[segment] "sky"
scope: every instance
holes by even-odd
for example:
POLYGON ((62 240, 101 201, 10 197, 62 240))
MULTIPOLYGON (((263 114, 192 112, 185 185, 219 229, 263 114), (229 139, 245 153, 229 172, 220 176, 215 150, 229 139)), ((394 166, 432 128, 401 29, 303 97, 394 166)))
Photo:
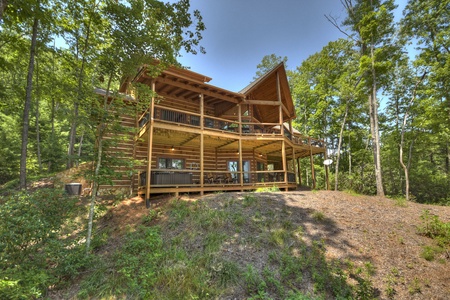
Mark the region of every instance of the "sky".
MULTIPOLYGON (((347 16, 339 0, 191 0, 191 9, 198 9, 203 17, 206 29, 202 34, 203 38, 200 43, 206 49, 206 54, 184 54, 178 61, 183 65, 193 71, 212 78, 209 84, 232 91, 237 92, 252 82, 257 70, 257 66, 262 60, 265 55, 273 54, 288 58, 287 69, 294 70, 306 59, 311 55, 319 51, 330 42, 345 36, 326 19, 324 15, 330 15, 337 18, 340 23, 347 16)), ((405 0, 399 0, 399 11, 404 4, 405 0)))

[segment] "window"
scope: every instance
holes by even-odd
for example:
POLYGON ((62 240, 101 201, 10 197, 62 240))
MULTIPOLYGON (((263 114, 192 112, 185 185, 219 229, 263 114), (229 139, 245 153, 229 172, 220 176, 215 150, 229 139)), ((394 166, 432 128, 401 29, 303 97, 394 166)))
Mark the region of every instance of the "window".
MULTIPOLYGON (((236 172, 239 172, 239 161, 228 161, 227 166, 228 171, 230 172, 234 180, 237 180, 239 183, 239 174, 236 172)), ((248 161, 243 161, 243 168, 244 173, 243 175, 245 184, 246 183, 250 182, 250 162, 248 161)))
POLYGON ((184 159, 170 158, 159 158, 158 161, 158 168, 161 169, 184 169, 184 159))

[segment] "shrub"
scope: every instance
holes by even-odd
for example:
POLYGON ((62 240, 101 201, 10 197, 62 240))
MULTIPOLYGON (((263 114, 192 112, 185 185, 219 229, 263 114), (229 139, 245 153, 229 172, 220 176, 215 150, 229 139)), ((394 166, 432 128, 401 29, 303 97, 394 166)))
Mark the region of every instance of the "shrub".
POLYGON ((1 259, 0 266, 2 272, 0 279, 0 299, 38 298, 44 294, 48 286, 60 283, 62 276, 66 277, 76 273, 73 266, 69 266, 67 262, 76 265, 76 268, 80 267, 80 257, 73 255, 76 251, 76 241, 69 238, 63 238, 65 223, 76 210, 76 204, 77 199, 68 197, 61 190, 47 189, 41 189, 31 193, 24 191, 15 193, 5 198, 1 199, 2 207, 0 211, 0 254, 1 259))
POLYGON ((441 247, 446 247, 450 245, 450 222, 446 222, 440 221, 438 216, 434 215, 431 215, 429 211, 425 210, 421 217, 424 223, 424 225, 418 229, 420 233, 437 241, 438 245, 441 247))

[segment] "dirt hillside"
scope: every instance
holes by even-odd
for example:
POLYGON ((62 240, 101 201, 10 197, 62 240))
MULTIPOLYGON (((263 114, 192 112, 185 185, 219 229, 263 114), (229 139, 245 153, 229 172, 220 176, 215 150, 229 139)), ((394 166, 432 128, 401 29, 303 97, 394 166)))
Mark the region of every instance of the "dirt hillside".
MULTIPOLYGON (((324 243, 327 259, 353 263, 355 267, 361 267, 370 263, 373 268, 371 279, 378 299, 450 299, 450 259, 448 250, 440 253, 431 261, 423 258, 424 247, 434 245, 435 241, 419 234, 418 230, 424 223, 421 217, 426 209, 445 223, 450 221, 450 207, 424 205, 410 202, 405 205, 399 205, 393 199, 352 195, 342 192, 320 191, 297 191, 287 192, 253 194, 259 199, 264 199, 263 205, 265 211, 287 211, 291 223, 301 224, 304 229, 303 238, 306 242, 320 241, 324 243)), ((146 213, 145 206, 140 198, 133 198, 122 202, 109 213, 107 226, 115 227, 117 235, 126 224, 139 224, 146 213)), ((228 205, 224 202, 246 195, 242 193, 222 193, 201 197, 185 196, 181 198, 188 201, 204 201, 211 207, 224 210, 228 205)), ((230 244, 223 250, 223 255, 233 254, 234 259, 245 261, 257 261, 264 256, 264 249, 254 249, 248 253, 237 245, 230 244)), ((163 207, 168 198, 153 203, 153 209, 158 206, 163 207)), ((240 299, 240 291, 234 291, 233 297, 240 299)), ((181 227, 176 231, 188 230, 181 227)))

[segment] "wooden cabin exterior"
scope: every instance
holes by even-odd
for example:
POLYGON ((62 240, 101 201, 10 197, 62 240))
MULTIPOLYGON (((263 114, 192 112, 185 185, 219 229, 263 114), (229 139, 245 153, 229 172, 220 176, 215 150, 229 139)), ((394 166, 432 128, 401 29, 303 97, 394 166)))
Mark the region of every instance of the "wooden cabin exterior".
POLYGON ((280 65, 239 92, 233 92, 207 84, 212 79, 191 71, 172 67, 162 72, 158 77, 154 78, 147 74, 146 67, 142 67, 132 82, 146 84, 157 94, 146 109, 140 112, 134 119, 124 117, 123 124, 137 127, 138 132, 133 145, 129 145, 128 155, 144 162, 139 168, 137 178, 131 179, 137 193, 149 199, 152 194, 173 193, 253 190, 265 186, 271 187, 275 185, 282 190, 295 189, 301 181, 298 159, 309 156, 312 164, 313 155, 326 152, 324 141, 302 135, 292 127, 292 121, 296 116, 284 66, 280 65))

